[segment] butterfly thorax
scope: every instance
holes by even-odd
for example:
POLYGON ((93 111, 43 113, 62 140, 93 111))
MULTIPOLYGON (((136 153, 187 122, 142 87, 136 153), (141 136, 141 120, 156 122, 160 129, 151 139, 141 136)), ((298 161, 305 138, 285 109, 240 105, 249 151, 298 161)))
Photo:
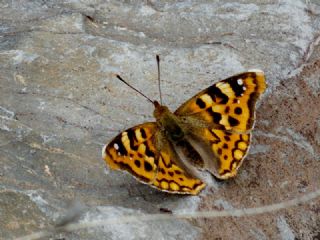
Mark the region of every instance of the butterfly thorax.
POLYGON ((168 108, 168 107, 161 105, 156 101, 154 103, 155 108, 154 112, 154 116, 159 127, 171 141, 176 142, 182 139, 183 139, 185 134, 177 117, 177 116, 172 113, 168 108))

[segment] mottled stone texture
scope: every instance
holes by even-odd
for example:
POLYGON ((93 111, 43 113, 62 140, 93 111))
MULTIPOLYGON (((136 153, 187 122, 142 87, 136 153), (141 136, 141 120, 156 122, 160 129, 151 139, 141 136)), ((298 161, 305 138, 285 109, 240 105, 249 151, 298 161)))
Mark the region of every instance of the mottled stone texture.
MULTIPOLYGON (((77 1, 60 1, 2 0, 0 4, 0 239, 9 239, 45 229, 63 215, 70 201, 76 200, 87 206, 79 220, 81 222, 142 213, 159 213, 161 208, 179 212, 187 212, 256 207, 288 200, 316 190, 320 187, 320 46, 320 5, 318 1, 279 0, 201 1, 77 1), (202 89, 217 81, 250 68, 259 68, 265 71, 269 88, 257 106, 257 118, 251 150, 237 177, 227 182, 217 182, 207 175, 208 186, 198 197, 167 195, 141 184, 127 174, 105 170, 105 165, 101 158, 101 147, 120 131, 139 123, 152 120, 152 105, 115 78, 114 74, 119 73, 129 82, 153 98, 158 99, 156 53, 161 56, 162 93, 165 103, 173 110, 184 101, 202 89)), ((320 200, 317 199, 297 207, 251 217, 142 222, 112 225, 59 234, 60 239, 291 239, 320 239, 320 200)))

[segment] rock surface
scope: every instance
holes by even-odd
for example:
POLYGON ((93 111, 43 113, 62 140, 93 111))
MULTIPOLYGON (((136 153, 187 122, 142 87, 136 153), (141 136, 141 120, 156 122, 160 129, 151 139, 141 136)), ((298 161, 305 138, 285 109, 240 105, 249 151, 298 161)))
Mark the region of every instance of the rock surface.
MULTIPOLYGON (((175 213, 257 207, 292 199, 320 188, 320 46, 320 4, 316 1, 267 0, 261 1, 145 1, 50 1, 4 1, 0 2, 0 239, 11 239, 47 229, 65 214, 68 204, 76 199, 87 207, 77 221, 82 222, 149 213, 160 213, 163 208, 175 213), (207 188, 198 196, 178 196, 162 193, 140 183, 127 174, 105 170, 105 165, 101 158, 101 147, 124 129, 152 119, 153 106, 115 78, 113 74, 118 73, 148 96, 158 99, 156 53, 161 56, 162 93, 165 104, 173 110, 194 94, 217 81, 251 68, 264 69, 269 87, 257 107, 257 118, 251 150, 237 177, 225 182, 217 182, 209 176, 207 188)), ((61 233, 55 238, 76 239, 316 239, 320 237, 320 198, 303 205, 275 212, 248 217, 159 221, 127 223, 78 230, 71 233, 61 233)))

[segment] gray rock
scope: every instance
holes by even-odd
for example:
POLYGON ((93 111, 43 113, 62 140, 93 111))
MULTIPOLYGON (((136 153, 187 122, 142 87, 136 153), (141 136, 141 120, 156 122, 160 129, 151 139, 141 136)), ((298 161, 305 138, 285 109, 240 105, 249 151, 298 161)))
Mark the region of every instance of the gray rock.
MULTIPOLYGON (((69 202, 78 201, 87 206, 82 215, 69 221, 81 223, 130 215, 158 213, 165 209, 174 213, 258 207, 291 199, 316 190, 320 184, 320 108, 320 47, 320 4, 316 1, 289 0, 275 1, 112 1, 22 1, 1 1, 0 8, 0 239, 12 239, 50 228, 67 212, 69 202), (114 77, 118 74, 151 98, 158 99, 156 53, 161 56, 162 98, 172 111, 193 95, 217 81, 251 68, 260 68, 266 73, 268 88, 257 108, 257 121, 250 153, 235 179, 220 184, 207 175, 208 187, 198 196, 179 196, 162 193, 138 182, 128 174, 106 170, 101 155, 101 147, 124 129, 152 119, 153 106, 114 77)), ((51 237, 72 239, 309 239, 320 237, 319 199, 306 204, 276 212, 249 217, 159 221, 128 223, 90 228, 67 232, 52 233, 51 237)))

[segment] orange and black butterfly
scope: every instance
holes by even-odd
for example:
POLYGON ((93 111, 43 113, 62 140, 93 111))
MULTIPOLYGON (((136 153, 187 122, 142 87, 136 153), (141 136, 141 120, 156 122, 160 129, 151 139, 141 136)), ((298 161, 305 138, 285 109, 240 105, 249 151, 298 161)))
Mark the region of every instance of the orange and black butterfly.
MULTIPOLYGON (((119 134, 108 144, 104 146, 102 152, 103 158, 111 169, 125 170, 142 182, 163 191, 182 194, 197 194, 207 185, 200 179, 198 170, 207 170, 219 179, 226 179, 235 176, 249 150, 251 135, 255 118, 255 106, 258 99, 266 88, 264 73, 260 70, 250 70, 218 82, 197 94, 180 106, 175 112, 171 112, 167 107, 162 105, 157 101, 152 101, 148 98, 154 105, 154 116, 157 121, 144 123, 128 129, 119 134)), ((117 75, 119 79, 131 87, 121 77, 117 75)), ((159 74, 159 58, 157 55, 158 65, 159 74)))

